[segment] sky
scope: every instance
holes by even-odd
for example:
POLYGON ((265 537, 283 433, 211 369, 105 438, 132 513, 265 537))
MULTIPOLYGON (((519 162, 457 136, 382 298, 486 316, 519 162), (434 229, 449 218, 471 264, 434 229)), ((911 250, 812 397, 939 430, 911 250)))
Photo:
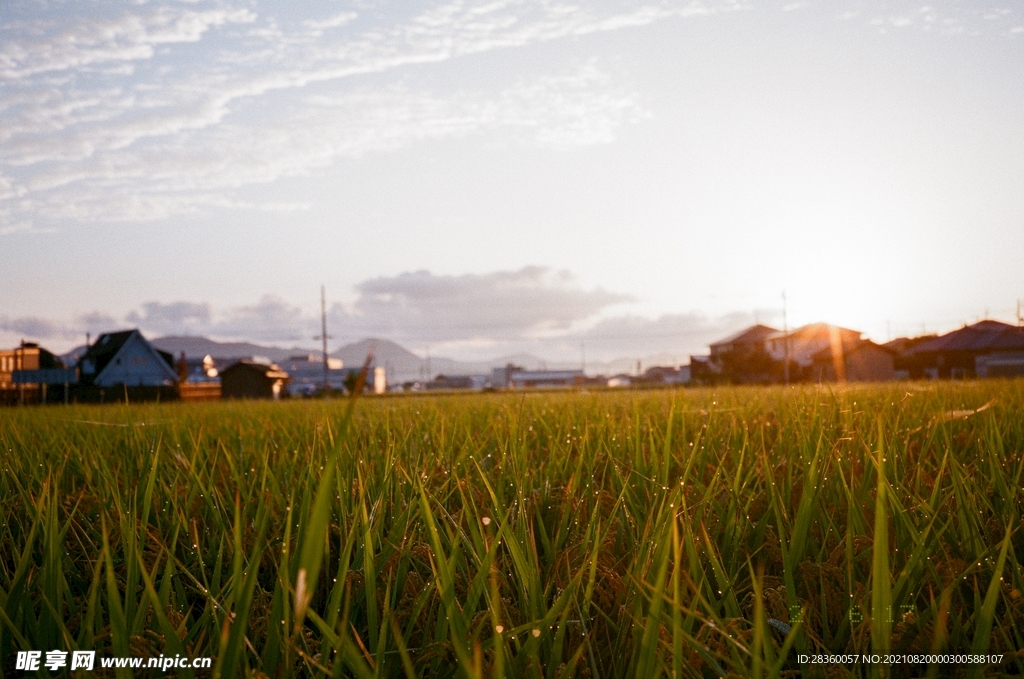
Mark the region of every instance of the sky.
POLYGON ((642 0, 463 0, 370 2, 253 0, 5 0, 0 8, 0 346, 30 340, 62 352, 101 332, 139 326, 147 335, 194 334, 288 346, 317 346, 321 285, 325 286, 333 346, 372 336, 395 340, 413 351, 475 360, 525 350, 551 359, 705 353, 708 342, 755 322, 791 327, 820 320, 858 329, 874 340, 950 330, 987 317, 1015 323, 1024 283, 1024 2, 642 0))

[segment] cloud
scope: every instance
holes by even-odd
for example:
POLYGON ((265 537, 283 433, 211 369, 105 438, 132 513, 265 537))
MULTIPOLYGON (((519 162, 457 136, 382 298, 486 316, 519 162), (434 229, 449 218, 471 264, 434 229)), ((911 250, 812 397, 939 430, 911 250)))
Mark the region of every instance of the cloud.
POLYGON ((713 317, 698 313, 667 314, 653 319, 632 315, 623 315, 605 319, 570 339, 586 342, 589 347, 605 356, 638 355, 657 353, 674 353, 685 355, 692 353, 706 353, 708 344, 737 330, 759 322, 769 324, 777 321, 778 312, 774 310, 763 310, 756 312, 739 312, 713 317))
POLYGON ((148 302, 143 304, 142 314, 134 310, 125 317, 127 322, 161 333, 168 333, 187 332, 191 329, 205 330, 209 325, 212 315, 210 305, 206 303, 199 303, 179 301, 166 304, 158 302, 148 302))
POLYGON ((80 334, 83 332, 98 333, 115 331, 124 325, 108 313, 97 311, 93 311, 86 313, 77 315, 74 320, 74 327, 78 329, 80 334))
POLYGON ((105 312, 95 311, 74 316, 70 321, 45 318, 34 316, 12 317, 0 315, 0 332, 18 335, 31 340, 64 340, 83 339, 87 332, 95 334, 123 329, 124 324, 105 312))
POLYGON ((331 311, 332 327, 355 329, 362 333, 418 341, 511 340, 565 332, 578 323, 592 318, 610 306, 632 301, 632 297, 597 289, 587 290, 580 287, 570 273, 531 265, 516 271, 501 271, 483 274, 435 275, 426 270, 367 280, 356 286, 357 298, 350 312, 337 305, 331 311))
POLYGON ((67 336, 67 328, 51 320, 34 316, 16 317, 0 316, 0 331, 16 334, 32 339, 40 339, 63 338, 67 336))
MULTIPOLYGON (((312 176, 342 159, 399 148, 425 140, 487 134, 562 149, 613 141, 622 127, 646 117, 637 95, 590 64, 574 73, 552 74, 492 91, 426 91, 401 84, 405 69, 427 67, 475 55, 649 25, 672 18, 719 14, 750 8, 735 0, 612 0, 602 3, 512 0, 438 2, 421 11, 402 3, 387 12, 334 12, 315 16, 261 14, 227 0, 189 2, 14 4, 0 30, 0 236, 27 230, 21 225, 34 220, 34 232, 73 227, 76 222, 159 220, 178 215, 197 215, 245 203, 257 210, 281 209, 279 204, 248 201, 238 191, 284 178, 312 176)), ((883 31, 902 25, 949 33, 983 29, 1013 35, 1021 23, 1009 10, 946 2, 888 15, 895 6, 870 9, 850 2, 843 17, 862 15, 883 31)))
POLYGON ((737 7, 728 0, 683 3, 621 1, 599 6, 501 0, 484 4, 451 1, 398 20, 347 13, 301 20, 260 17, 248 9, 220 6, 144 5, 129 11, 118 5, 65 8, 47 18, 19 18, 0 27, 0 229, 32 217, 52 222, 147 221, 206 212, 238 201, 234 191, 285 177, 310 175, 344 158, 403 146, 426 139, 500 132, 526 143, 562 148, 612 141, 621 126, 644 118, 635 95, 618 87, 592 63, 579 71, 511 85, 498 92, 415 92, 395 81, 374 87, 350 84, 354 76, 389 73, 408 66, 440 63, 473 54, 650 24, 671 17, 707 14, 737 7), (321 102, 305 91, 318 84, 321 102))
POLYGON ((210 130, 185 133, 164 142, 134 145, 131 149, 83 150, 84 156, 74 163, 74 143, 54 153, 63 153, 69 162, 37 168, 20 201, 21 210, 43 219, 147 221, 242 204, 256 210, 302 209, 309 206, 243 202, 230 197, 233 190, 286 177, 303 176, 337 161, 430 139, 461 138, 485 132, 500 132, 527 143, 562 149, 612 141, 618 128, 646 116, 633 93, 612 87, 609 77, 592 62, 572 72, 516 84, 496 93, 461 92, 443 97, 398 86, 382 91, 361 90, 305 97, 276 120, 261 120, 260 128, 228 122, 210 130))
POLYGON ((210 324, 208 331, 216 336, 269 341, 283 340, 308 342, 313 339, 314 329, 319 326, 314 318, 304 315, 302 309, 276 296, 267 294, 263 296, 255 305, 233 308, 221 318, 210 324))
POLYGON ((358 15, 356 12, 343 12, 326 19, 320 20, 306 20, 302 24, 309 29, 311 34, 318 37, 326 30, 340 27, 350 23, 356 19, 358 15))
POLYGON ((251 22, 257 17, 246 9, 218 9, 206 11, 183 10, 165 6, 145 14, 122 14, 116 17, 92 18, 77 17, 69 24, 58 20, 14 22, 3 26, 3 34, 8 37, 0 47, 0 78, 20 79, 39 74, 79 69, 109 62, 133 61, 152 58, 158 45, 198 41, 208 29, 228 23, 251 22))

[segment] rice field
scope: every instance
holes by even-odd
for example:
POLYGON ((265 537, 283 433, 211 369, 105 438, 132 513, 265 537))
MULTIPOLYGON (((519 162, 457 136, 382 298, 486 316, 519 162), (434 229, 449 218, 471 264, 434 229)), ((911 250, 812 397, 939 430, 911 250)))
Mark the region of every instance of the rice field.
POLYGON ((11 408, 0 411, 0 659, 3 676, 28 676, 13 666, 17 650, 96 650, 97 656, 212 657, 211 670, 174 670, 180 676, 253 677, 670 677, 1021 676, 1024 672, 1024 522, 1024 381, 832 387, 740 388, 380 397, 357 400, 11 408), (800 663, 800 654, 946 654, 966 652, 1002 656, 987 663, 800 663))

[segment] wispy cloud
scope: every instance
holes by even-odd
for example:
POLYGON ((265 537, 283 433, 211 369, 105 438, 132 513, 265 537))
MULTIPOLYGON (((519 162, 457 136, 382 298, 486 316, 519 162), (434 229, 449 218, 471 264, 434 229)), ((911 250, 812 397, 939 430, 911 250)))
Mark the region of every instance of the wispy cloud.
POLYGON ((611 141, 620 125, 644 117, 635 95, 617 86, 593 63, 575 72, 510 85, 500 92, 477 91, 435 92, 411 89, 396 81, 372 88, 346 84, 356 75, 389 73, 408 66, 438 63, 469 55, 646 24, 676 16, 702 15, 734 8, 735 2, 618 2, 595 6, 503 0, 486 4, 449 2, 390 24, 349 12, 295 22, 256 14, 252 9, 200 3, 108 9, 104 17, 87 13, 101 10, 65 7, 48 18, 18 19, 0 25, 0 224, 9 225, 31 215, 50 220, 145 220, 204 210, 235 200, 233 190, 316 171, 342 158, 439 137, 509 129, 532 143, 566 147, 611 141), (318 83, 317 95, 282 96, 318 83))
MULTIPOLYGON (((271 120, 262 120, 259 126, 228 121, 207 130, 184 131, 150 143, 134 143, 125 148, 111 138, 103 151, 91 143, 64 145, 55 140, 37 144, 25 153, 62 155, 65 163, 37 163, 26 157, 22 162, 36 164, 28 181, 20 187, 21 199, 9 207, 12 216, 26 213, 48 219, 156 220, 175 214, 226 206, 239 207, 239 201, 230 195, 233 190, 286 177, 305 175, 345 158, 396 148, 422 140, 465 136, 498 130, 529 143, 562 148, 612 141, 618 127, 646 115, 632 93, 611 87, 608 76, 591 63, 575 72, 514 85, 498 93, 460 92, 442 97, 396 85, 383 91, 361 90, 305 97, 271 120)), ((299 209, 309 206, 250 203, 251 209, 299 209)))
MULTIPOLYGON (((386 13, 356 8, 313 16, 277 15, 255 3, 209 0, 184 3, 163 0, 129 5, 116 2, 14 4, 0 25, 0 233, 26 232, 22 224, 32 221, 39 232, 58 222, 156 220, 241 205, 254 209, 302 209, 309 206, 255 201, 237 195, 244 189, 282 178, 313 175, 343 159, 403 147, 428 139, 498 134, 524 142, 563 149, 613 141, 623 126, 645 118, 640 96, 602 71, 600 63, 492 88, 409 87, 405 78, 409 71, 481 54, 645 26, 670 19, 728 13, 754 6, 737 0, 616 0, 600 3, 519 0, 463 1, 405 4, 386 13)), ((871 22, 881 30, 918 28, 948 33, 985 29, 1010 34, 1021 30, 1018 9, 938 1, 928 5, 848 0, 834 7, 839 16, 871 22)), ((814 5, 813 0, 776 2, 779 10, 814 5)))
POLYGON ((19 80, 38 74, 77 70, 113 62, 128 62, 152 58, 158 46, 176 43, 197 42, 210 28, 230 23, 253 22, 257 15, 246 9, 216 9, 201 11, 165 6, 143 13, 122 13, 115 17, 92 18, 76 17, 72 23, 63 18, 58 19, 11 22, 1 28, 6 39, 0 47, 0 78, 19 80))

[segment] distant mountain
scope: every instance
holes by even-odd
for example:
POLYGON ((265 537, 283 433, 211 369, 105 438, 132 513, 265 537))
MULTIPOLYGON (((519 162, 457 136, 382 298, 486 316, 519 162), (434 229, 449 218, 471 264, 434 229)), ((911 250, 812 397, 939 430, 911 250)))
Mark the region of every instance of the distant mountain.
POLYGON ((376 338, 368 338, 342 347, 331 353, 333 357, 341 358, 346 367, 361 367, 369 354, 373 353, 375 365, 392 367, 399 372, 406 373, 418 373, 423 359, 393 341, 376 338))
POLYGON ((260 345, 248 342, 219 342, 200 336, 168 336, 155 339, 151 341, 154 346, 177 357, 183 352, 190 358, 200 358, 209 355, 216 359, 246 358, 256 356, 266 357, 275 362, 284 361, 293 356, 311 353, 310 349, 296 348, 285 348, 260 345))

